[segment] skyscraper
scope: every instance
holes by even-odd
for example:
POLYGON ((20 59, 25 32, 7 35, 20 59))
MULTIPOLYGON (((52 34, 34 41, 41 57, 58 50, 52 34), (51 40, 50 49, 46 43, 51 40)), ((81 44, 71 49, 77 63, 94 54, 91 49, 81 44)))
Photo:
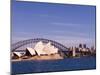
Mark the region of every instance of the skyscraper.
POLYGON ((86 48, 86 44, 83 44, 83 48, 86 48))
POLYGON ((79 48, 82 48, 82 44, 79 44, 79 48))

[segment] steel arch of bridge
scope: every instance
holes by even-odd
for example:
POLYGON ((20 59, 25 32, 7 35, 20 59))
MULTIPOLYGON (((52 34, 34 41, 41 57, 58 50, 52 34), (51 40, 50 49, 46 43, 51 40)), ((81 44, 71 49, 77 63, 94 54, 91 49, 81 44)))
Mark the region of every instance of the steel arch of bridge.
POLYGON ((31 39, 20 41, 16 43, 11 45, 11 51, 17 51, 15 50, 25 45, 32 43, 36 43, 40 41, 43 41, 41 42, 46 43, 51 42, 52 45, 56 47, 60 50, 68 50, 68 48, 61 44, 55 41, 47 39, 39 38, 34 38, 36 39, 31 39))

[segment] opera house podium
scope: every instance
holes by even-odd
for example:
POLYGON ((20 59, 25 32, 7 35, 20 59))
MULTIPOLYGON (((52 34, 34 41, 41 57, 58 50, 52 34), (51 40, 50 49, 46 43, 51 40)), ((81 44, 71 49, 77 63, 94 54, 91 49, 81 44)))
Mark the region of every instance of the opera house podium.
POLYGON ((50 60, 54 59, 52 60, 57 59, 63 59, 63 56, 62 58, 58 52, 58 48, 57 48, 52 45, 51 46, 51 42, 49 42, 46 44, 45 45, 42 41, 38 41, 40 42, 37 42, 35 46, 34 47, 34 48, 27 47, 23 56, 20 52, 13 52, 13 58, 11 58, 16 60, 20 58, 22 60, 26 59, 27 61, 27 59, 30 60, 50 60))

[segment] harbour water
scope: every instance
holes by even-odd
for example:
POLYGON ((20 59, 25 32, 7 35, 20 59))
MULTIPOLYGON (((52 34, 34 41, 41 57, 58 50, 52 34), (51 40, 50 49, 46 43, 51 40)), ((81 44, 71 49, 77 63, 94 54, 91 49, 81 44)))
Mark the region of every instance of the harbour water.
POLYGON ((83 56, 85 57, 77 58, 68 58, 57 60, 34 60, 22 61, 12 62, 11 68, 12 74, 17 74, 32 73, 36 73, 45 72, 49 72, 64 71, 69 71, 78 70, 82 70, 95 69, 96 67, 96 57, 94 56, 83 56))

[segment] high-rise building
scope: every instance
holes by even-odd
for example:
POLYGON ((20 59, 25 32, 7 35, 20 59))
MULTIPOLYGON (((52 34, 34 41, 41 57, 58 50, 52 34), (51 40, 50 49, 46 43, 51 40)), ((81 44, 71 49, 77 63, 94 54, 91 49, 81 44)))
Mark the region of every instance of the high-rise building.
POLYGON ((79 48, 82 48, 82 44, 79 44, 79 48))
POLYGON ((76 55, 76 48, 74 46, 72 53, 73 57, 77 56, 76 55))
POLYGON ((86 48, 86 44, 83 44, 83 48, 86 48))

